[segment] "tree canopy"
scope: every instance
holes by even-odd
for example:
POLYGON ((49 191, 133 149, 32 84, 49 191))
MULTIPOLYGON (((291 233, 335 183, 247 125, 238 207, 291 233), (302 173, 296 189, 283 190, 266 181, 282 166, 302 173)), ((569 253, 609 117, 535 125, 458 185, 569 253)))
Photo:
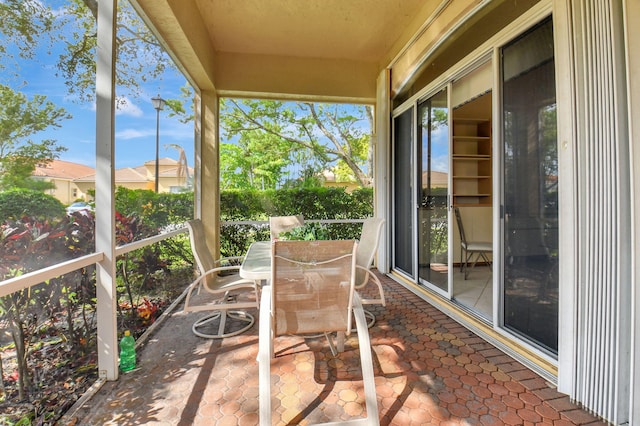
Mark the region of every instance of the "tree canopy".
POLYGON ((362 105, 320 104, 308 102, 286 102, 270 100, 241 100, 228 98, 222 101, 220 116, 224 139, 229 140, 221 146, 221 183, 223 188, 237 188, 248 187, 262 189, 284 186, 300 186, 300 183, 291 185, 291 167, 297 167, 302 182, 318 179, 322 172, 331 169, 341 180, 357 182, 360 186, 367 187, 372 183, 371 131, 372 127, 372 107, 362 105), (242 180, 241 176, 250 178, 242 180))
MULTIPOLYGON (((42 58, 53 58, 55 62, 54 72, 65 81, 67 93, 66 98, 81 103, 92 103, 95 98, 96 44, 96 24, 98 0, 50 0, 46 1, 30 0, 1 0, 0 5, 0 70, 8 83, 0 87, 0 178, 0 189, 18 187, 37 189, 46 189, 53 186, 46 182, 29 179, 36 166, 56 158, 67 149, 51 139, 37 140, 36 133, 55 127, 59 127, 62 120, 72 117, 62 108, 58 108, 43 95, 36 95, 30 100, 19 91, 35 83, 21 77, 20 61, 42 62, 42 58)), ((119 92, 119 101, 124 102, 126 96, 136 97, 140 95, 144 82, 159 78, 172 63, 160 44, 144 24, 127 0, 118 3, 117 36, 117 56, 116 82, 119 92)), ((179 102, 171 107, 179 108, 179 102)))
MULTIPOLYGON (((68 92, 72 98, 80 102, 92 102, 95 98, 96 43, 98 0, 68 0, 63 2, 27 0, 3 0, 0 4, 0 34, 4 42, 0 44, 0 69, 7 68, 6 64, 15 63, 15 55, 24 58, 34 58, 39 49, 45 47, 47 54, 59 54, 56 67, 59 76, 65 79, 68 92), (53 48, 56 42, 62 42, 57 49, 53 48), (61 6, 55 9, 52 4, 61 6)), ((139 96, 142 91, 142 84, 160 78, 166 69, 175 66, 159 42, 144 24, 128 1, 118 1, 116 36, 117 54, 116 84, 121 90, 120 96, 139 96)))
MULTIPOLYGON (((339 180, 356 182, 364 188, 372 184, 372 107, 362 105, 316 104, 309 102, 284 102, 268 100, 248 100, 224 99, 221 106, 221 126, 229 143, 221 145, 221 179, 223 188, 255 188, 262 189, 304 185, 321 180, 323 171, 331 171, 339 180)), ((89 103, 95 99, 95 79, 96 21, 99 0, 50 0, 42 2, 35 0, 2 0, 0 4, 0 64, 8 64, 18 58, 36 58, 45 48, 48 55, 57 55, 55 71, 65 79, 68 97, 78 102, 89 103)), ((145 82, 159 79, 167 69, 175 68, 170 58, 127 1, 119 1, 116 34, 117 50, 116 81, 119 97, 140 97, 145 82)), ((182 120, 190 120, 193 116, 184 107, 193 94, 189 87, 183 87, 180 99, 167 99, 167 107, 182 120)), ((50 140, 41 142, 35 164, 47 155, 54 159, 63 149, 50 140)), ((23 142, 24 150, 15 154, 29 154, 25 147, 36 148, 26 138, 23 142)), ((50 117, 49 127, 58 125, 63 115, 50 117)), ((32 102, 44 102, 35 96, 32 102)))
POLYGON ((23 188, 42 189, 43 182, 39 183, 30 179, 31 174, 37 164, 46 163, 58 157, 60 153, 66 150, 55 141, 48 139, 37 141, 32 139, 33 135, 49 127, 59 127, 62 120, 70 118, 65 109, 57 107, 42 95, 35 95, 30 101, 24 94, 16 92, 4 85, 0 85, 0 169, 2 173, 0 177, 0 189, 15 188, 23 188))

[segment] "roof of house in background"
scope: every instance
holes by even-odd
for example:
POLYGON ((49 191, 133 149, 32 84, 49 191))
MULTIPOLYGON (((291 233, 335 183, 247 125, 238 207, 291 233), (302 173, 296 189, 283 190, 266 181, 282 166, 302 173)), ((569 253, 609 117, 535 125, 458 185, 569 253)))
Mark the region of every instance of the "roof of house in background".
MULTIPOLYGON (((448 187, 448 174, 444 172, 435 171, 431 171, 431 186, 442 187, 448 187)), ((428 172, 422 172, 422 186, 426 186, 428 182, 428 172)))
MULTIPOLYGON (((155 160, 144 162, 144 165, 133 167, 128 167, 115 170, 115 182, 120 183, 127 182, 132 183, 145 182, 149 182, 150 180, 148 173, 155 165, 155 160)), ((161 158, 159 161, 159 166, 163 166, 159 173, 160 177, 178 177, 179 164, 176 160, 169 158, 161 158), (170 168, 166 168, 166 166, 174 166, 170 168)), ((95 182, 96 174, 94 173, 75 179, 76 182, 95 182)), ((189 172, 192 177, 194 172, 193 168, 189 167, 189 172)))
POLYGON ((39 177, 46 177, 58 179, 67 179, 72 180, 84 176, 92 174, 95 175, 95 169, 86 165, 60 160, 54 160, 44 165, 37 165, 32 175, 39 177))
MULTIPOLYGON (((158 162, 160 166, 164 166, 173 165, 177 166, 179 163, 178 161, 171 158, 166 157, 164 158, 159 158, 158 162)), ((146 166, 155 166, 155 159, 144 162, 143 167, 146 166)))
MULTIPOLYGON (((116 182, 145 182, 149 181, 146 174, 146 168, 142 166, 137 168, 132 168, 128 167, 115 170, 114 176, 116 182)), ((96 178, 96 174, 94 173, 90 175, 84 176, 75 180, 77 182, 95 182, 96 178)))

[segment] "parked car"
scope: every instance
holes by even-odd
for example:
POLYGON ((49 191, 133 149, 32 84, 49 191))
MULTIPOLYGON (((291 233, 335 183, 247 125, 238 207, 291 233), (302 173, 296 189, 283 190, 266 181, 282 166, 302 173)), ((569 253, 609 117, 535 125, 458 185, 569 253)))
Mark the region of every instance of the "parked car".
POLYGON ((71 206, 66 207, 66 211, 69 215, 75 212, 82 211, 94 211, 94 207, 92 205, 85 202, 75 202, 70 205, 71 206))

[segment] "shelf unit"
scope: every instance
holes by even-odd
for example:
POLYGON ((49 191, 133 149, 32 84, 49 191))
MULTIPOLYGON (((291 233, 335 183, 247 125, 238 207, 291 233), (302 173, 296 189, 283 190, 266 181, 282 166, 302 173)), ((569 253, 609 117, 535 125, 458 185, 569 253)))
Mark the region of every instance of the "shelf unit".
POLYGON ((453 152, 452 156, 453 168, 453 201, 455 206, 492 206, 492 174, 491 121, 487 119, 461 118, 453 119, 453 152))

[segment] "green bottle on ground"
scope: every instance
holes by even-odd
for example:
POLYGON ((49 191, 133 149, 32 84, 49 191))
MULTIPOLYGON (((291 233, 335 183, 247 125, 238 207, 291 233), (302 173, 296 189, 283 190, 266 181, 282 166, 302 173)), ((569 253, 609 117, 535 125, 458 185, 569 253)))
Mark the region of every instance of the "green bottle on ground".
POLYGON ((134 369, 136 365, 136 361, 135 342, 134 338, 130 335, 130 331, 128 330, 124 331, 124 336, 121 340, 120 345, 120 369, 124 372, 129 371, 134 369))

